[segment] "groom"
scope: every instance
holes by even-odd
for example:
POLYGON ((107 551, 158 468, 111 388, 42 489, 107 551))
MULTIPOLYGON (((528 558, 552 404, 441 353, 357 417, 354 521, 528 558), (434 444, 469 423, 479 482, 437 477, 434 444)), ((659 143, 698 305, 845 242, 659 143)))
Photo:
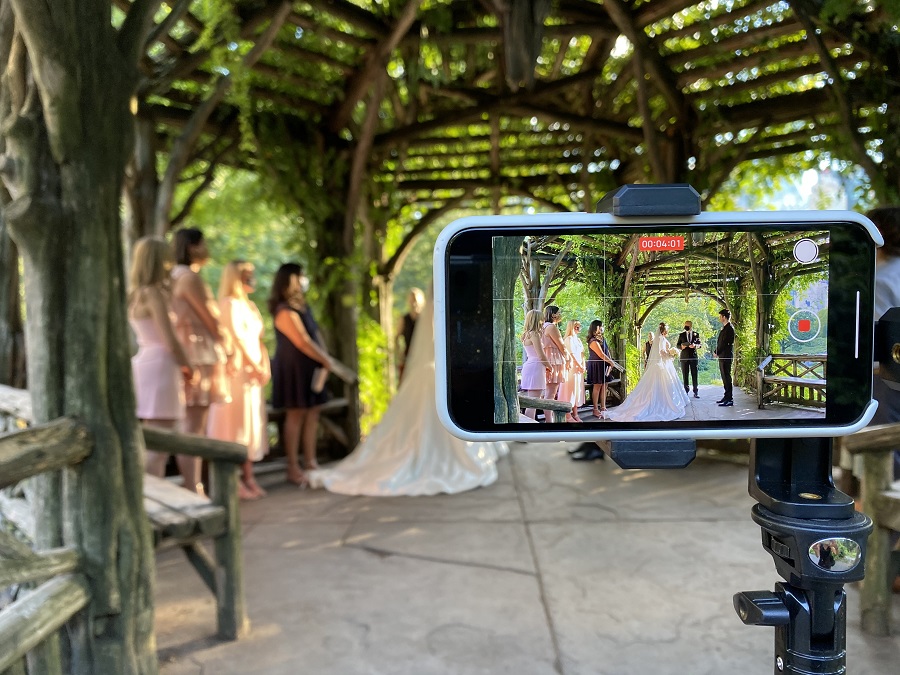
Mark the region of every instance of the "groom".
POLYGON ((697 350, 701 343, 699 334, 692 330, 692 323, 689 319, 684 322, 684 331, 678 335, 677 346, 680 351, 680 359, 684 388, 687 394, 689 391, 689 373, 692 381, 694 398, 699 398, 698 389, 698 359, 697 350))
POLYGON ((718 319, 722 327, 718 336, 716 350, 714 355, 718 358, 719 366, 724 388, 723 398, 717 401, 720 407, 733 406, 733 388, 731 372, 733 357, 733 347, 735 336, 735 332, 730 320, 731 315, 729 310, 723 308, 719 313, 718 319))

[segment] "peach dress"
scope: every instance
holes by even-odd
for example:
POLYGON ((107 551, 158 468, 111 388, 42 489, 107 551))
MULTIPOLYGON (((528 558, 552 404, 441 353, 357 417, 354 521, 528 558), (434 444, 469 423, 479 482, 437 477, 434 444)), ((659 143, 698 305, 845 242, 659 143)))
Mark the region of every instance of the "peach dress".
MULTIPOLYGON (((234 367, 235 371, 230 380, 231 401, 225 402, 214 402, 210 407, 207 435, 212 438, 240 443, 248 447, 248 459, 259 462, 269 450, 266 429, 267 417, 262 383, 250 378, 251 364, 241 362, 241 352, 236 350, 234 367)), ((230 297, 220 302, 221 322, 243 346, 253 363, 259 363, 262 356, 260 341, 263 331, 263 320, 257 307, 251 302, 230 297)))

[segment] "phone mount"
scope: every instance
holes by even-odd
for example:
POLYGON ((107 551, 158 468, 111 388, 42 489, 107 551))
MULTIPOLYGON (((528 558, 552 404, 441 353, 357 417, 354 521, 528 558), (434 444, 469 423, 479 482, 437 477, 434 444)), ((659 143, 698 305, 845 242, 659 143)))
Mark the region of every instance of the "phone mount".
MULTIPOLYGON (((749 493, 758 503, 752 507, 751 517, 762 529, 762 547, 772 555, 777 571, 784 581, 775 584, 775 591, 747 591, 733 595, 734 607, 744 624, 775 627, 774 673, 834 675, 846 673, 846 596, 842 585, 863 579, 866 541, 873 528, 872 519, 855 511, 853 499, 835 488, 832 475, 832 438, 768 438, 751 440, 749 493)), ((598 202, 596 211, 619 216, 694 216, 701 212, 700 195, 688 184, 661 185, 625 185, 609 193, 598 202)), ((666 441, 652 440, 607 441, 599 444, 621 468, 684 468, 696 457, 696 442, 690 438, 666 441)), ((900 389, 900 309, 887 312, 880 340, 876 337, 876 351, 892 361, 887 367, 900 389)))

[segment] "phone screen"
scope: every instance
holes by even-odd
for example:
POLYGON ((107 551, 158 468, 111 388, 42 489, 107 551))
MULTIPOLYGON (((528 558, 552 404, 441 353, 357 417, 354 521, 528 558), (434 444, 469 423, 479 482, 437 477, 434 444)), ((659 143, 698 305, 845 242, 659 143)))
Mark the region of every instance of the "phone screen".
POLYGON ((665 224, 639 226, 544 225, 529 227, 475 228, 458 232, 447 247, 446 330, 449 413, 459 427, 473 432, 590 430, 621 431, 644 429, 720 430, 725 437, 743 430, 788 427, 818 430, 849 425, 860 419, 871 399, 872 297, 875 243, 858 222, 820 222, 665 224), (527 405, 530 399, 571 404, 562 422, 558 406, 527 405))

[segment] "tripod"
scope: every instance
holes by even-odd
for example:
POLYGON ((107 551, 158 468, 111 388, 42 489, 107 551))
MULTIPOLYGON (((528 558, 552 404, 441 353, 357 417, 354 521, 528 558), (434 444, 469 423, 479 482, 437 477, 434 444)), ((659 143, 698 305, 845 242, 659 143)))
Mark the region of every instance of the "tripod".
MULTIPOLYGON (((776 438, 755 440, 751 443, 749 493, 758 503, 752 508, 751 517, 762 529, 762 545, 773 557, 777 571, 784 581, 775 584, 775 591, 748 591, 735 594, 733 600, 738 616, 746 625, 775 626, 774 674, 779 675, 839 675, 846 672, 846 596, 842 585, 863 579, 866 540, 873 528, 872 519, 854 510, 853 500, 835 488, 832 477, 832 438, 776 438)), ((695 458, 697 444, 689 438, 670 441, 611 441, 602 444, 607 453, 621 468, 683 468, 695 458)))

